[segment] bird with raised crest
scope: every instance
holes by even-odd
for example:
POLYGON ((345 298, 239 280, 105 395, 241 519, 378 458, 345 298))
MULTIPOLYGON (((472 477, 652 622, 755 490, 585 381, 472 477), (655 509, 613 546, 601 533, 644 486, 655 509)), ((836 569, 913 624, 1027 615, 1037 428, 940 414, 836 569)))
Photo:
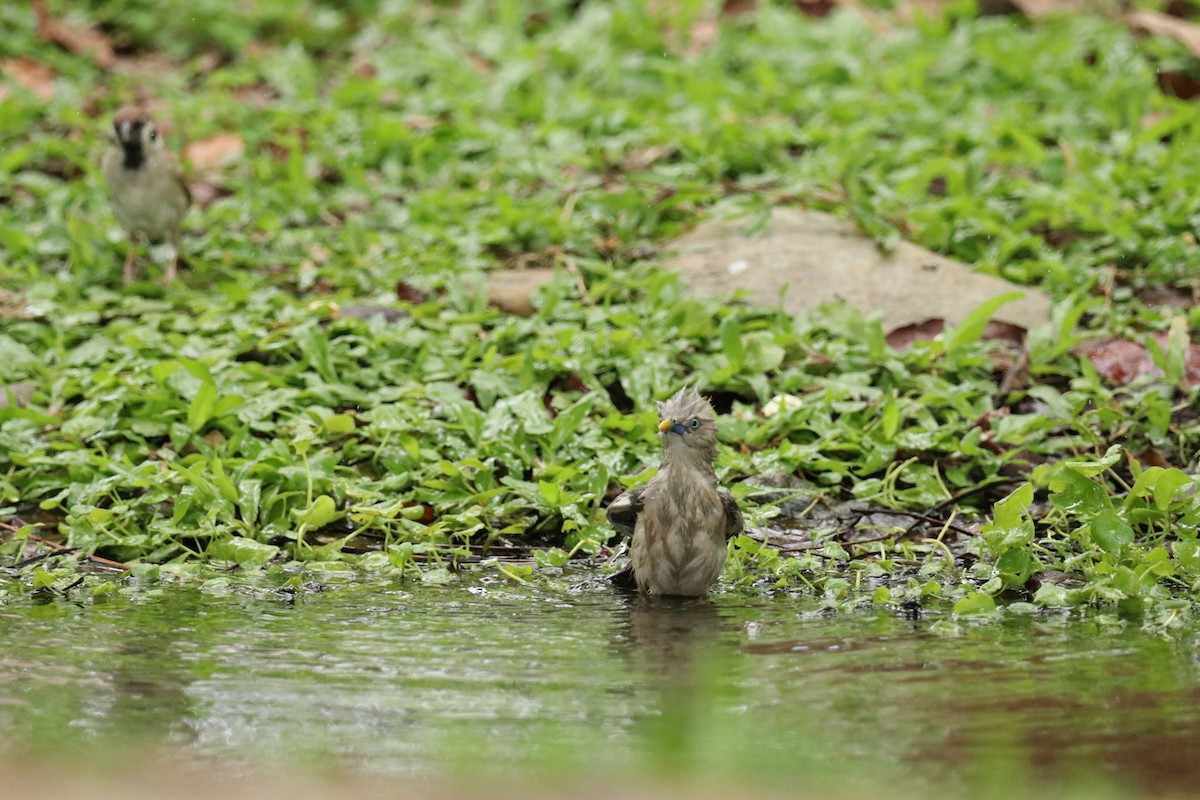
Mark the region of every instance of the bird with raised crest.
POLYGON ((141 106, 127 106, 117 110, 112 123, 112 144, 101 159, 101 170, 107 184, 110 203, 116 218, 129 235, 129 246, 123 270, 124 284, 130 283, 134 277, 134 258, 139 238, 154 240, 170 239, 173 246, 172 258, 163 278, 169 283, 176 277, 180 255, 181 223, 191 203, 191 196, 177 158, 165 148, 153 119, 141 106))
POLYGON ((709 401, 690 388, 684 388, 666 402, 658 402, 663 453, 660 469, 647 484, 619 495, 607 509, 607 519, 620 531, 631 537, 629 565, 610 578, 615 585, 658 596, 705 596, 722 571, 726 552, 726 540, 744 530, 743 518, 732 495, 719 488, 713 465, 716 455, 716 430, 714 413, 709 401))

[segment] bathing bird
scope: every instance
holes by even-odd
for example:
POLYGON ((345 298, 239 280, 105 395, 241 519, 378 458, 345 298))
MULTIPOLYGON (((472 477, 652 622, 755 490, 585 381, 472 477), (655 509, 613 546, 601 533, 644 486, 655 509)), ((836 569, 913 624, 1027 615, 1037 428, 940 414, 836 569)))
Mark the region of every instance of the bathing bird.
POLYGON ((727 539, 743 531, 743 518, 732 495, 719 488, 713 465, 716 455, 716 431, 714 412, 708 400, 686 386, 665 403, 658 402, 663 453, 660 469, 646 485, 619 495, 607 508, 607 519, 621 532, 632 536, 629 564, 611 578, 615 585, 658 596, 705 596, 724 566, 727 539))

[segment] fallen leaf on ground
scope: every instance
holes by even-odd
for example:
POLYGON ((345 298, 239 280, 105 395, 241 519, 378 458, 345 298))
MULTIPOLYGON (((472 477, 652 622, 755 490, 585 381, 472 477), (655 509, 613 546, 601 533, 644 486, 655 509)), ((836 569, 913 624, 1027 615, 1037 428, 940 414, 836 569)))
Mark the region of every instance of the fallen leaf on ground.
POLYGON ((486 288, 489 303, 506 313, 524 317, 530 316, 535 312, 534 299, 539 289, 554 279, 556 270, 550 268, 534 268, 530 269, 500 270, 489 272, 486 288))
POLYGON ((0 409, 11 407, 21 407, 27 405, 38 387, 32 382, 18 382, 6 385, 0 385, 0 409))
POLYGON ((626 154, 619 164, 619 169, 624 172, 638 172, 646 169, 663 158, 675 152, 674 145, 654 145, 626 154))
POLYGON ((734 17, 753 12, 757 9, 757 0, 724 0, 721 8, 720 15, 724 17, 734 17))
POLYGON ((279 96, 275 89, 265 82, 261 82, 252 85, 240 87, 234 90, 234 96, 243 104, 254 109, 263 109, 269 107, 277 101, 279 96))
POLYGON ((1200 26, 1175 17, 1152 11, 1136 11, 1125 15, 1124 19, 1127 25, 1135 29, 1173 38, 1182 43, 1193 57, 1200 58, 1200 26))
MULTIPOLYGON (((1127 339, 1105 338, 1086 341, 1076 346, 1075 353, 1088 359, 1104 380, 1120 385, 1125 385, 1143 377, 1160 377, 1165 374, 1154 361, 1144 344, 1127 339)), ((1200 385, 1200 345, 1189 342, 1184 361, 1185 370, 1184 381, 1191 386, 1200 385)), ((1164 351, 1167 347, 1167 334, 1157 333, 1151 336, 1164 351)))
POLYGON ((43 315, 36 307, 31 304, 22 296, 0 289, 0 319, 20 319, 24 320, 35 319, 43 315))
POLYGON ((189 188, 194 204, 201 209, 206 208, 218 199, 225 197, 232 196, 233 191, 206 180, 189 181, 189 188))
POLYGON ((398 300, 412 304, 417 305, 427 302, 429 298, 428 293, 413 285, 407 282, 401 281, 396 284, 396 295, 398 300))
MULTIPOLYGON (((1200 78, 1193 74, 1179 70, 1158 70, 1156 77, 1159 88, 1163 94, 1183 100, 1189 100, 1200 95, 1200 78)), ((1149 119, 1150 125, 1144 118, 1142 127, 1147 128, 1161 119, 1149 119)), ((1168 116, 1165 112, 1161 112, 1161 118, 1168 116)))
POLYGON ((222 133, 211 137, 193 142, 187 145, 184 150, 184 156, 197 170, 202 170, 218 168, 234 161, 242 155, 245 149, 244 141, 237 134, 222 133))
POLYGON ((1162 286, 1142 288, 1134 291, 1134 296, 1141 302, 1148 306, 1181 309, 1189 309, 1200 304, 1200 294, 1195 287, 1162 286))
MULTIPOLYGON (((12 82, 28 90, 36 97, 42 100, 47 100, 53 95, 55 74, 52 68, 28 58, 19 57, 0 60, 0 72, 12 82)), ((8 96, 9 92, 7 86, 0 85, 0 99, 8 96)))
POLYGON ((981 0, 979 5, 981 14, 988 16, 1003 15, 1019 13, 1031 18, 1041 17, 1053 14, 1076 13, 1087 10, 1084 0, 981 0))
POLYGON ((1144 467, 1156 466, 1166 469, 1173 466, 1166 457, 1156 448, 1151 446, 1133 456, 1144 467))
POLYGON ((110 68, 115 62, 113 46, 108 37, 96 29, 77 27, 52 16, 44 0, 33 0, 32 4, 37 20, 37 35, 42 41, 54 43, 70 52, 90 57, 98 65, 104 68, 110 68))
POLYGON ((819 18, 823 18, 827 16, 840 5, 839 0, 793 0, 793 7, 808 17, 819 18))
POLYGON ((443 124, 445 120, 437 116, 419 115, 410 115, 403 118, 403 122, 409 129, 420 131, 433 129, 443 124))
MULTIPOLYGON (((923 322, 901 326, 886 334, 886 342, 895 349, 906 350, 916 342, 932 340, 943 333, 945 326, 944 319, 930 319, 923 322)), ((991 320, 986 325, 981 338, 985 340, 995 340, 1007 342, 1019 346, 1024 341, 1025 329, 1018 325, 997 320, 991 320)))

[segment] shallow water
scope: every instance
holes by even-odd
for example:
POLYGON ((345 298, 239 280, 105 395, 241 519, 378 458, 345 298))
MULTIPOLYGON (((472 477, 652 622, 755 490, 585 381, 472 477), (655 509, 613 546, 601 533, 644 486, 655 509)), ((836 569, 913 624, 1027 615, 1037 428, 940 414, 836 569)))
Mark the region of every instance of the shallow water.
POLYGON ((947 614, 927 613, 917 619, 884 609, 828 616, 814 610, 811 601, 718 595, 709 602, 648 602, 615 593, 597 580, 519 587, 497 580, 437 587, 401 583, 336 585, 295 598, 259 586, 214 593, 187 586, 141 590, 95 603, 10 604, 0 608, 0 756, 64 754, 152 745, 215 761, 227 772, 331 768, 363 775, 417 779, 448 773, 639 775, 865 792, 896 786, 1010 795, 1022 787, 1072 786, 1086 796, 1190 791, 1200 777, 1200 676, 1194 631, 1167 640, 1104 617, 1018 616, 985 623, 956 622, 947 614))

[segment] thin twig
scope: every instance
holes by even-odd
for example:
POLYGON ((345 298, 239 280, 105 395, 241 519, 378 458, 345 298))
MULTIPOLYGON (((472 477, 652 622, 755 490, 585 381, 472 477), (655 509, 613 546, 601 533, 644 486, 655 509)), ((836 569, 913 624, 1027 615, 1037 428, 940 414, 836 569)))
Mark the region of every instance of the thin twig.
MULTIPOLYGON (((897 509, 890 509, 887 513, 899 514, 913 518, 931 525, 944 526, 948 529, 960 534, 968 536, 973 536, 977 533, 957 526, 948 524, 946 520, 939 519, 923 513, 897 509)), ((915 525, 907 529, 911 532, 915 525)))

